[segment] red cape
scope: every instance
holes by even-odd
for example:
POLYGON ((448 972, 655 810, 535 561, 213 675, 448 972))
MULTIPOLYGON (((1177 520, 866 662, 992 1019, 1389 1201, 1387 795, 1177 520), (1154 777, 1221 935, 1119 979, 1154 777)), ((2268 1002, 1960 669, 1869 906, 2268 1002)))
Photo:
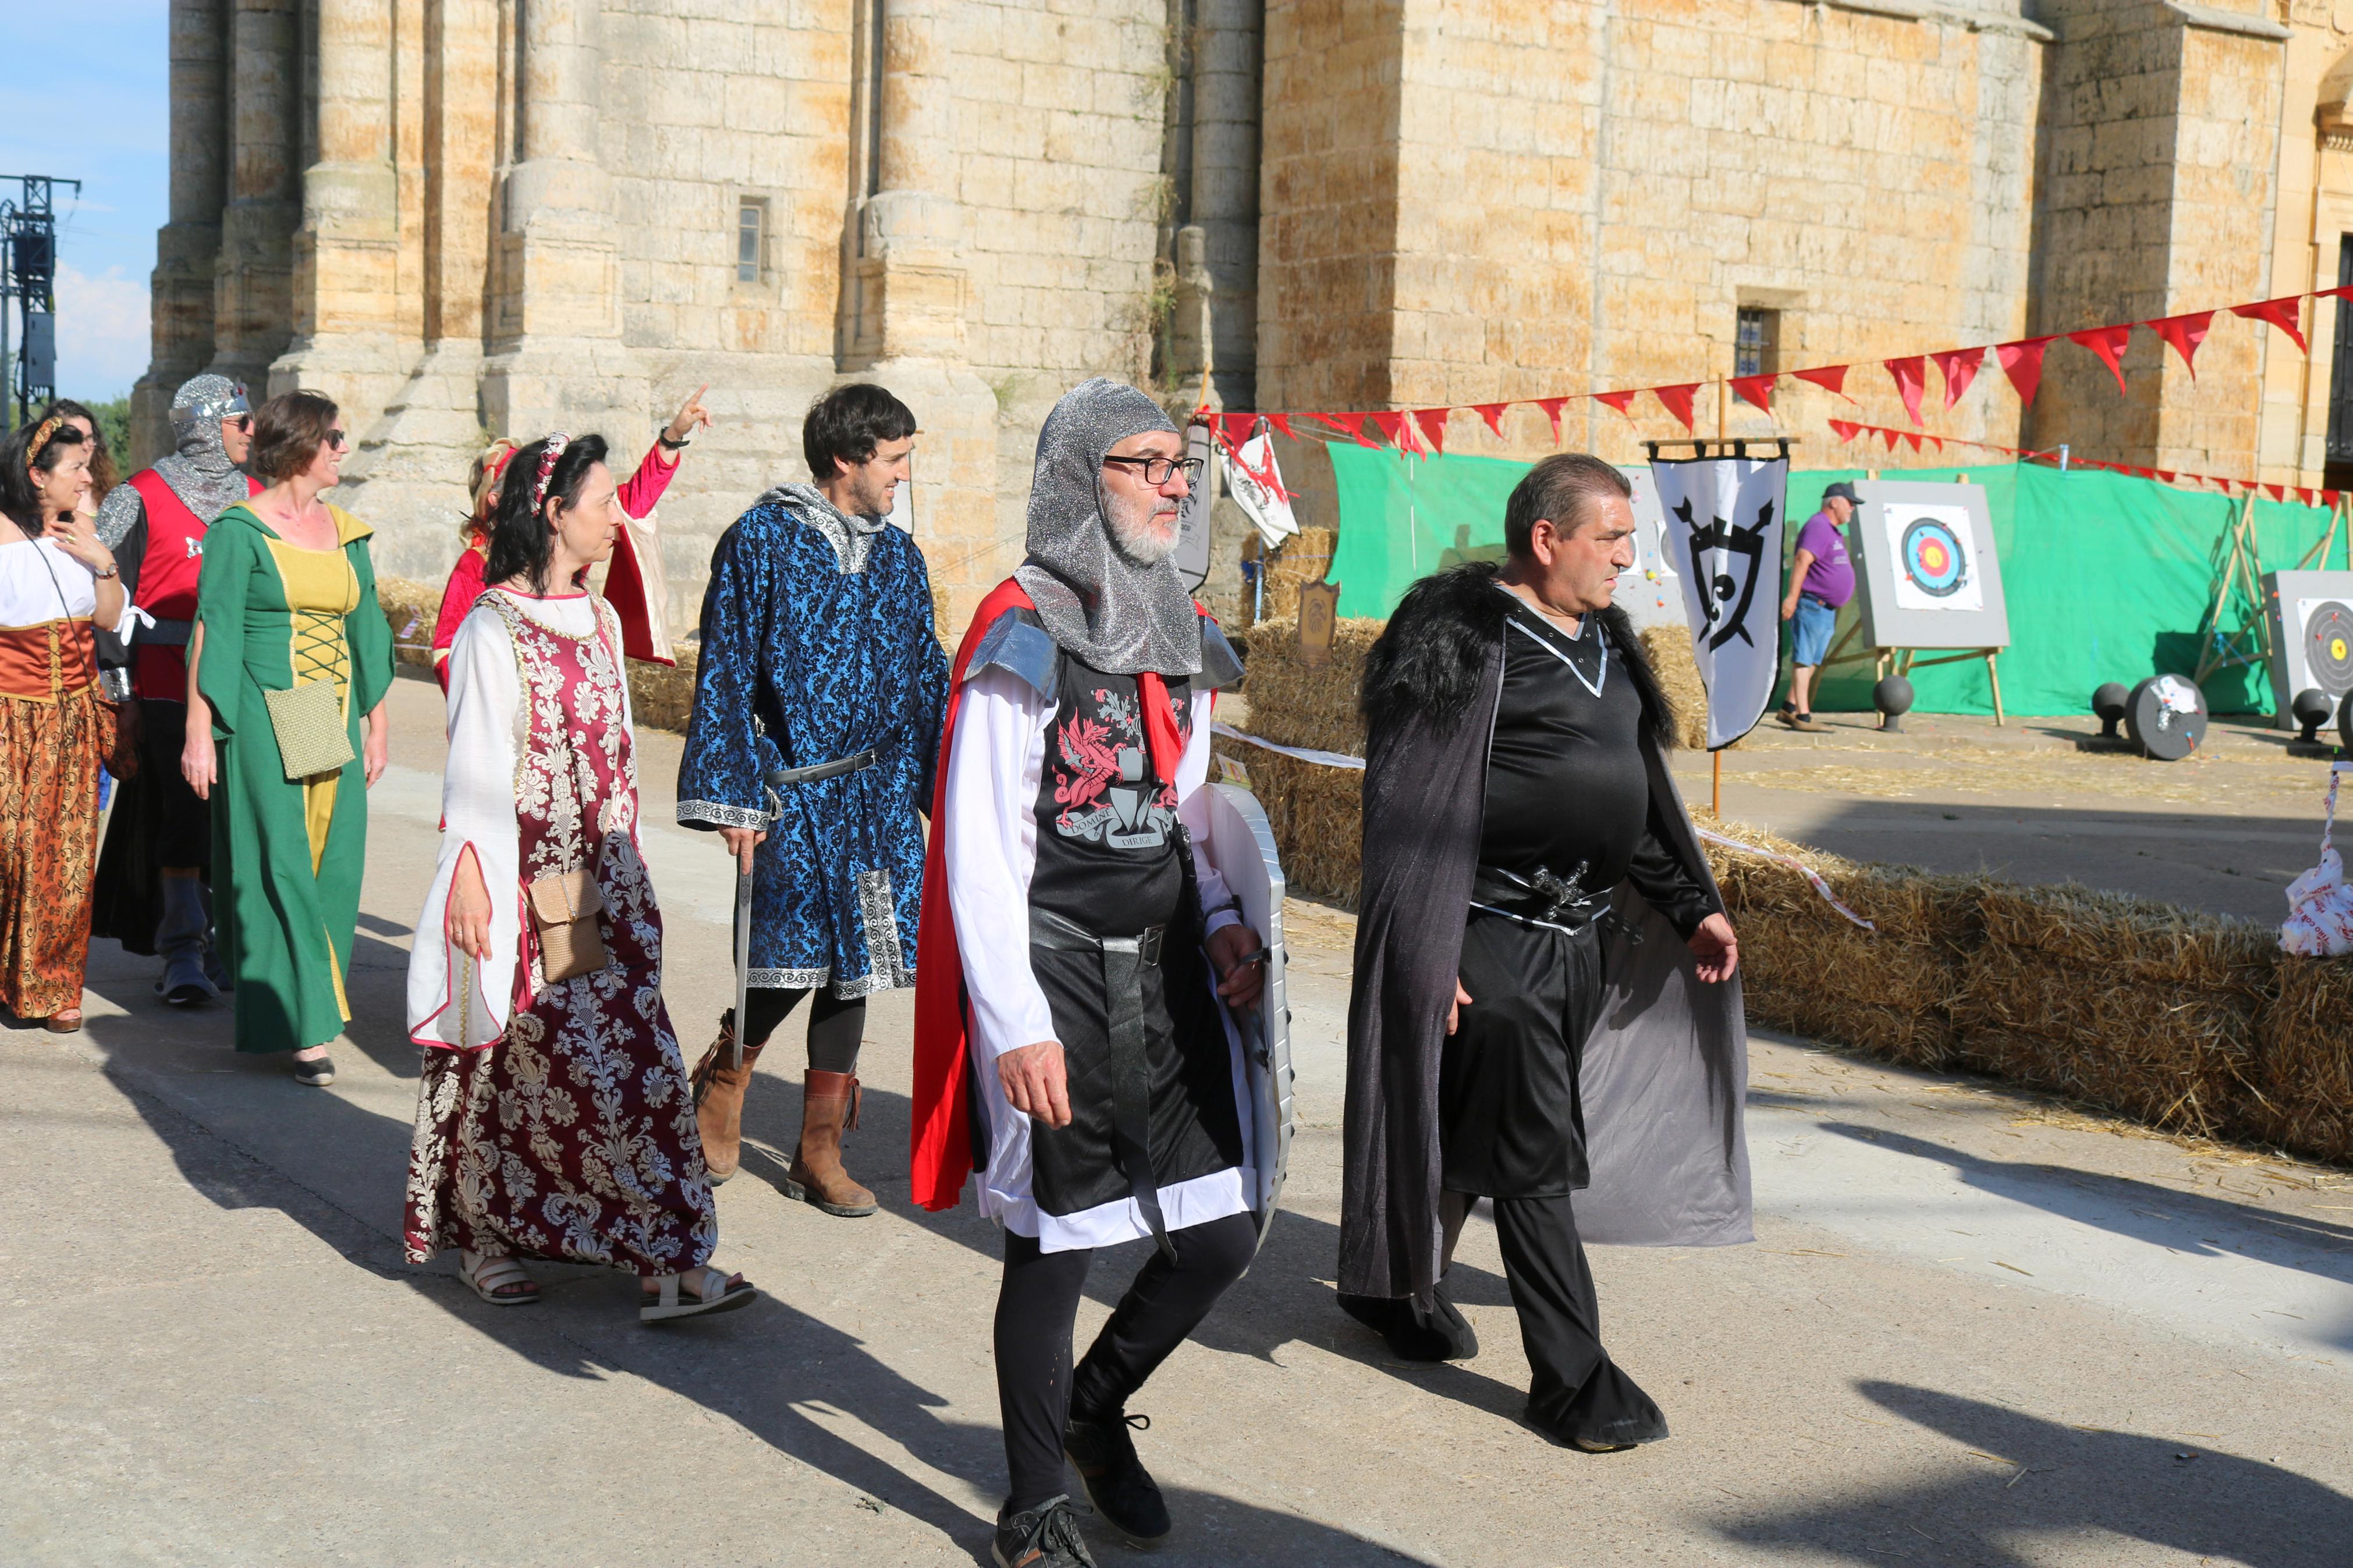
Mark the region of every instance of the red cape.
POLYGON ((929 1211, 955 1207, 974 1166, 970 1121, 970 1063, 964 980, 945 872, 944 849, 949 758, 967 666, 983 634, 1008 611, 1035 607, 1018 580, 1008 578, 985 597, 958 647, 945 710, 932 806, 918 937, 911 1137, 911 1172, 913 1201, 929 1211))

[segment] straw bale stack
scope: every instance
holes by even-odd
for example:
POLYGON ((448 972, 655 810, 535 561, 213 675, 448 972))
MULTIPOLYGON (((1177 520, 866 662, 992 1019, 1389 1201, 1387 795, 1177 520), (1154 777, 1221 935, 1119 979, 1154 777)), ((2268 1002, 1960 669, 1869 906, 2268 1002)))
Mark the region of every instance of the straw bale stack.
POLYGON ((2021 886, 1989 878, 1937 877, 1900 867, 1853 864, 1734 824, 1714 824, 1726 837, 1794 855, 1822 876, 1841 900, 1880 928, 1874 935, 1851 925, 1788 868, 1713 846, 1709 853, 1741 942, 1745 992, 1751 1021, 1922 1066, 1976 1069, 2063 1095, 2167 1130, 2263 1143, 2316 1159, 2353 1162, 2353 961, 2304 960, 2281 954, 2273 929, 2073 886, 2021 886))
MULTIPOLYGON (((1312 668, 1298 657, 1296 618, 1259 622, 1243 634, 1248 671, 1243 689, 1250 703, 1251 732, 1280 744, 1361 756, 1364 731, 1357 701, 1364 657, 1386 623, 1366 619, 1345 619, 1337 622, 1330 661, 1312 668)), ((1352 904, 1357 889, 1361 829, 1361 772, 1287 758, 1261 748, 1221 740, 1216 750, 1244 768, 1271 823, 1292 888, 1352 904)))
POLYGON ((1300 587, 1326 578, 1336 544, 1335 530, 1303 527, 1298 533, 1283 541, 1271 554, 1256 553, 1253 542, 1245 541, 1245 556, 1263 561, 1265 573, 1262 601, 1256 609, 1259 623, 1296 617, 1300 587))
POLYGON ((1706 747, 1706 690, 1699 676, 1688 630, 1678 626, 1660 625, 1643 628, 1638 635, 1645 658, 1664 690, 1676 719, 1673 728, 1675 744, 1686 750, 1704 751, 1706 747))
MULTIPOLYGON (((684 732, 691 709, 696 648, 691 641, 675 648, 676 668, 634 660, 627 660, 634 720, 640 726, 684 732)), ((377 579, 378 598, 392 630, 396 662, 429 670, 432 666, 431 645, 443 595, 443 584, 390 577, 377 579)))

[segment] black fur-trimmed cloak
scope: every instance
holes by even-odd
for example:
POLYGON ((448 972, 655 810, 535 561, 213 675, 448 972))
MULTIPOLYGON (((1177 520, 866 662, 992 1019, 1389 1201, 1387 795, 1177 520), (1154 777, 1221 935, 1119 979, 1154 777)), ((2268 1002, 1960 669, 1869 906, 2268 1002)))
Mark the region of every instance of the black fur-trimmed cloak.
MULTIPOLYGON (((1446 1016, 1452 1002, 1482 829, 1488 747, 1502 686, 1506 600, 1488 563, 1426 577, 1409 592, 1367 658, 1362 700, 1367 721, 1360 907, 1349 1017, 1339 1289, 1345 1294, 1430 1300, 1440 1262, 1438 1084, 1446 1016)), ((1699 982, 1688 947, 1629 884, 1620 887, 1617 907, 1644 940, 1608 943, 1605 1010, 1585 1050, 1579 1082, 1589 1142, 1591 1184, 1577 1199, 1579 1231, 1588 1241, 1643 1245, 1721 1245, 1752 1240, 1749 1175, 1742 1119, 1746 1083, 1746 1029, 1739 975, 1715 986, 1699 982)), ((1663 758, 1669 709, 1622 610, 1599 613, 1615 660, 1630 672, 1644 703, 1643 754, 1657 813, 1693 879, 1715 893, 1715 883, 1663 758)))

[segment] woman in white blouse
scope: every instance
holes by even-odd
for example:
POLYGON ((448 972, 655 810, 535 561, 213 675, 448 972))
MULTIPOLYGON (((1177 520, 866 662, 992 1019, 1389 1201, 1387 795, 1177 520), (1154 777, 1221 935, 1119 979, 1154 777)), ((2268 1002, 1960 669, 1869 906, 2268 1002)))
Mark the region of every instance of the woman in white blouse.
POLYGON ((52 1032, 73 1032, 81 1026, 100 771, 116 746, 115 711, 99 691, 93 624, 121 634, 126 602, 113 557, 79 506, 90 487, 90 443, 63 416, 49 416, 0 444, 0 1003, 19 1019, 40 1019, 52 1032))
POLYGON ((642 855, 629 704, 617 616, 577 584, 583 569, 609 556, 624 521, 601 437, 555 435, 522 447, 512 459, 490 542, 485 591, 456 632, 448 664, 448 739, 439 868, 417 928, 409 974, 410 1034, 426 1050, 405 1220, 406 1256, 418 1263, 455 1247, 466 1284, 492 1305, 528 1304, 540 1293, 517 1259, 537 1258, 622 1268, 642 1279, 641 1321, 653 1321, 745 1306, 757 1293, 740 1277, 709 1267, 717 1222, 684 1066, 659 994, 661 923, 642 855))

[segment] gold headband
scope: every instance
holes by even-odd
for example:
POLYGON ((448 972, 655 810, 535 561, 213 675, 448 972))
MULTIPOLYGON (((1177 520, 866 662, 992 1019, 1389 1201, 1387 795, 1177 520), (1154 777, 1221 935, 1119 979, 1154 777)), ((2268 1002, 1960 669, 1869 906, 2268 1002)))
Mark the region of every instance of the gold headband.
POLYGON ((38 426, 27 449, 29 464, 37 466, 39 458, 57 432, 65 423, 65 416, 53 415, 38 426))

